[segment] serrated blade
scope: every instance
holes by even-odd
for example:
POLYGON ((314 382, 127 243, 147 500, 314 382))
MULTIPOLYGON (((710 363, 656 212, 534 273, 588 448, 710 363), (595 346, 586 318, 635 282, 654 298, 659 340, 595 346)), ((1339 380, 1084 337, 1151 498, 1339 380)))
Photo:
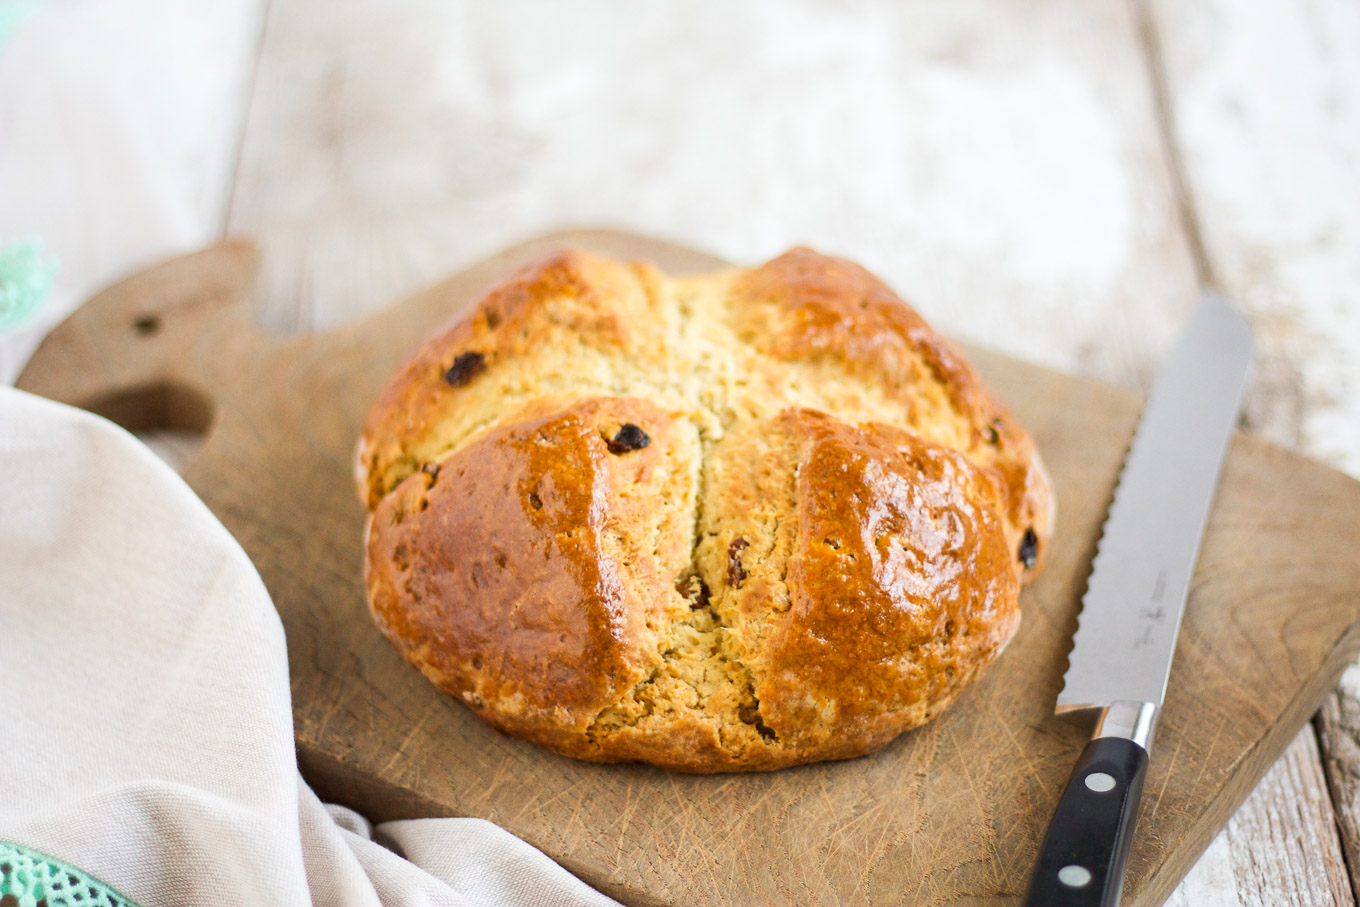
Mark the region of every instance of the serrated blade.
POLYGON ((1095 559, 1056 711, 1062 712, 1127 700, 1161 706, 1193 569, 1223 460, 1236 423, 1254 346, 1247 322, 1221 296, 1206 291, 1158 377, 1128 452, 1095 559))

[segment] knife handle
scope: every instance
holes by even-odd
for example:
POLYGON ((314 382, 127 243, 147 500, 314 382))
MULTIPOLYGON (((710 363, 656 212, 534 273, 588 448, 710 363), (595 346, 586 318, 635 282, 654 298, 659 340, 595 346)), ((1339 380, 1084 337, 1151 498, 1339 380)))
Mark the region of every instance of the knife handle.
POLYGON ((1120 900, 1128 855, 1148 761, 1148 752, 1136 742, 1122 737, 1099 737, 1088 743, 1080 756, 1045 836, 1025 903, 1031 907, 1114 907, 1120 900))

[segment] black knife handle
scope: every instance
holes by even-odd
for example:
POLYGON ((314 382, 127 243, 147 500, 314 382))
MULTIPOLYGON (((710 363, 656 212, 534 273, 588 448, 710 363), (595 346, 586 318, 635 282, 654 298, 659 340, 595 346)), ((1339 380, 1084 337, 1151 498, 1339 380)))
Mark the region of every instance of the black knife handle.
POLYGON ((1031 907, 1116 907, 1120 899, 1129 849, 1137 816, 1149 753, 1135 741, 1119 737, 1100 737, 1088 743, 1077 762, 1045 836, 1025 903, 1031 907))

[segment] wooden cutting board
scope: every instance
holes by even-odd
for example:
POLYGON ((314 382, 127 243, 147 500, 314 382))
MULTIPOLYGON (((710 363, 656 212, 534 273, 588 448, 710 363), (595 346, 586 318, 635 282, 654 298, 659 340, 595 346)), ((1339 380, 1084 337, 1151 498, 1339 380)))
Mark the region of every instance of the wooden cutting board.
MULTIPOLYGON (((322 335, 286 338, 262 335, 251 325, 250 295, 257 254, 246 243, 227 243, 140 273, 94 298, 48 338, 21 377, 19 387, 103 413, 132 428, 167 426, 206 430, 206 442, 182 473, 249 553, 271 591, 287 631, 298 753, 302 770, 321 796, 356 807, 376 820, 435 815, 482 816, 525 838, 597 888, 629 904, 964 904, 1015 901, 1023 891, 1039 840, 1089 728, 1051 716, 1094 547, 1141 403, 1129 394, 975 349, 967 354, 1035 436, 1056 484, 1059 518, 1046 574, 1023 595, 1023 626, 1000 660, 944 715, 870 757, 765 774, 688 777, 648 767, 581 764, 495 733, 405 665, 368 619, 360 581, 362 511, 352 484, 352 454, 360 425, 378 390, 415 343, 524 261, 562 245, 652 260, 673 273, 711 269, 716 260, 692 250, 626 234, 591 231, 556 234, 515 247, 365 320, 322 335)), ((1247 436, 1233 442, 1192 587, 1130 864, 1126 904, 1158 904, 1166 897, 1321 701, 1360 647, 1360 482, 1247 436)))

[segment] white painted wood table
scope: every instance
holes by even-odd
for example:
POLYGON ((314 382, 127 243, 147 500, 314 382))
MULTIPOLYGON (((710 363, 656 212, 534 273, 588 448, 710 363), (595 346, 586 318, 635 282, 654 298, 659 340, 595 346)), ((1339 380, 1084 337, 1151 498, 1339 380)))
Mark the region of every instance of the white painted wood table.
MULTIPOLYGON (((258 321, 276 331, 312 330, 347 320, 523 237, 568 225, 614 225, 677 240, 752 264, 799 242, 858 259, 887 279, 949 334, 1061 369, 1144 391, 1202 284, 1216 285, 1242 304, 1256 328, 1261 354, 1246 413, 1250 430, 1360 476, 1360 4, 1353 0, 966 0, 648 4, 223 0, 188 4, 57 0, 37 5, 0 51, 0 242, 40 234, 64 266, 41 322, 0 336, 0 375, 11 381, 42 332, 99 286, 150 261, 232 234, 256 238, 266 253, 258 321)), ((1171 898, 1176 906, 1351 904, 1360 856, 1360 669, 1353 669, 1171 898)))

